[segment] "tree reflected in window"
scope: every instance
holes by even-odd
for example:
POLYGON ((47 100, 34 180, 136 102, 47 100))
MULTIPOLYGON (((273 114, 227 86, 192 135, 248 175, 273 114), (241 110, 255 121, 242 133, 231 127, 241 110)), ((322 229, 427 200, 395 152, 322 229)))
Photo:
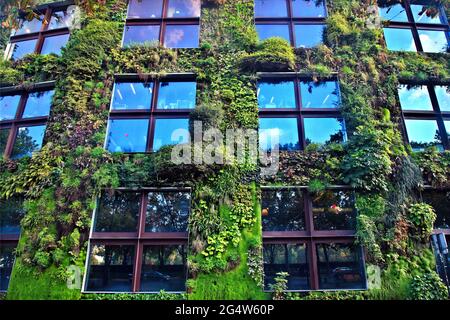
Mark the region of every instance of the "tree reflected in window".
POLYGON ((442 140, 438 126, 437 122, 434 120, 426 120, 406 119, 405 123, 409 141, 413 151, 423 151, 430 147, 436 147, 440 150, 443 150, 442 140))
POLYGON ((146 213, 145 232, 186 232, 187 230, 188 219, 190 208, 190 193, 182 192, 165 192, 161 193, 157 192, 149 192, 146 213))
POLYGON ((436 213, 436 219, 434 225, 434 229, 450 229, 450 190, 441 191, 434 189, 428 189, 422 192, 422 198, 425 203, 427 203, 433 207, 436 213))
POLYGON ((343 191, 339 191, 325 190, 312 195, 312 208, 314 227, 317 230, 356 230, 356 211, 354 207, 354 201, 352 193, 343 191))
POLYGON ((140 198, 140 193, 122 192, 117 191, 112 194, 104 193, 99 200, 99 206, 97 210, 94 229, 95 232, 137 232, 138 220, 141 197, 140 198))
POLYGON ((346 132, 343 119, 339 118, 308 118, 304 118, 305 141, 306 145, 314 144, 317 145, 327 145, 335 143, 343 143, 346 139, 346 132))
POLYGON ((0 291, 7 291, 9 283, 13 265, 14 263, 15 255, 14 253, 16 245, 8 244, 4 243, 0 243, 0 291))
POLYGON ((20 235, 20 222, 24 215, 23 200, 19 198, 11 198, 7 200, 0 199, 0 234, 6 234, 10 235, 13 234, 20 235))
POLYGON ((27 156, 31 156, 33 152, 37 151, 41 148, 44 138, 45 130, 47 125, 42 125, 38 126, 23 127, 19 128, 13 147, 11 155, 11 159, 18 159, 27 156))
POLYGON ((296 231, 305 230, 305 221, 304 202, 302 193, 299 190, 291 189, 289 190, 265 190, 262 194, 262 221, 263 231, 296 231))

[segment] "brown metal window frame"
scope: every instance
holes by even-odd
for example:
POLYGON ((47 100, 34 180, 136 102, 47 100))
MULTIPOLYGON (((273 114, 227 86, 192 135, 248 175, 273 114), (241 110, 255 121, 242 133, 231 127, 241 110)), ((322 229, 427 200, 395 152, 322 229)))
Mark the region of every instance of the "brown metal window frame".
MULTIPOLYGON (((306 290, 287 290, 292 292, 322 291, 338 291, 343 289, 319 289, 319 278, 318 261, 316 249, 316 244, 328 244, 332 243, 341 244, 355 244, 356 236, 356 230, 315 230, 314 226, 311 197, 307 190, 307 186, 286 186, 280 187, 262 186, 260 192, 278 190, 290 190, 295 189, 302 193, 303 197, 304 207, 305 231, 262 231, 263 245, 268 244, 306 244, 307 250, 307 259, 309 266, 309 275, 310 289, 306 290)), ((353 191, 349 186, 331 186, 326 190, 345 191, 353 191)), ((364 253, 362 247, 358 246, 356 249, 360 251, 362 262, 364 265, 364 253)), ((344 289, 347 290, 365 290, 363 289, 344 289)), ((367 281, 365 288, 367 290, 367 281)))
MULTIPOLYGON (((135 250, 133 262, 132 288, 131 292, 136 293, 147 293, 140 290, 140 280, 142 267, 144 246, 184 245, 186 249, 185 252, 187 257, 189 237, 188 232, 145 232, 145 223, 148 195, 148 193, 153 192, 169 193, 178 192, 191 192, 191 188, 183 188, 141 188, 137 190, 125 188, 119 188, 114 190, 125 192, 140 193, 140 201, 137 232, 94 232, 97 211, 97 207, 94 211, 94 215, 92 222, 88 252, 86 260, 85 276, 83 286, 83 292, 90 293, 98 292, 87 290, 88 279, 89 275, 91 248, 96 245, 133 245, 135 250)), ((97 291, 100 293, 110 293, 103 291, 97 291)))
MULTIPOLYGON (((280 81, 293 81, 295 94, 296 108, 275 108, 271 109, 267 108, 258 108, 259 118, 297 118, 297 128, 300 150, 305 150, 306 146, 306 140, 305 127, 302 122, 306 118, 335 118, 344 120, 341 112, 341 108, 302 108, 302 101, 300 83, 303 81, 313 81, 311 75, 302 74, 294 72, 287 72, 285 73, 258 73, 258 82, 273 81, 273 80, 280 81)), ((337 74, 327 77, 323 77, 318 80, 321 81, 335 81, 338 85, 338 89, 339 99, 341 103, 341 96, 337 74)), ((344 135, 344 143, 348 134, 345 130, 344 135)), ((344 129, 345 127, 345 120, 344 122, 344 129)))
MULTIPOLYGON (((157 109, 158 96, 159 90, 159 84, 166 81, 173 82, 197 82, 195 74, 191 73, 182 73, 178 74, 170 74, 158 79, 150 79, 144 82, 138 75, 132 74, 126 74, 116 75, 115 83, 126 82, 147 83, 153 83, 153 91, 151 99, 149 102, 150 109, 144 110, 112 110, 113 99, 112 97, 108 124, 112 120, 125 120, 140 119, 149 120, 149 125, 147 133, 147 143, 145 152, 124 152, 127 153, 148 153, 153 152, 153 143, 155 127, 155 123, 157 119, 189 119, 189 115, 195 109, 157 109)), ((106 139, 108 138, 109 129, 108 127, 106 139)), ((107 149, 107 140, 105 142, 105 149, 107 149)))
POLYGON ((435 86, 450 86, 450 82, 436 82, 431 80, 423 82, 411 81, 401 81, 400 84, 402 85, 421 86, 426 86, 429 94, 433 109, 432 111, 424 110, 403 110, 400 104, 400 109, 402 112, 401 117, 403 134, 405 143, 409 145, 409 139, 405 120, 434 120, 437 122, 442 141, 442 143, 444 150, 450 150, 450 140, 448 136, 444 121, 450 121, 450 111, 441 111, 439 105, 438 99, 434 89, 435 86))
MULTIPOLYGON (((122 39, 122 48, 124 43, 125 37, 125 30, 127 26, 160 26, 159 37, 158 41, 161 46, 165 46, 164 39, 165 39, 166 27, 169 25, 181 25, 190 26, 192 25, 200 27, 200 17, 184 17, 180 18, 174 17, 167 17, 169 5, 168 4, 170 0, 162 0, 162 10, 161 17, 153 18, 128 18, 129 7, 129 3, 127 10, 127 16, 124 28, 122 39)), ((199 36, 200 38, 200 31, 199 36)))
MULTIPOLYGON (((326 26, 326 20, 328 16, 327 1, 323 0, 325 11, 324 17, 293 17, 293 9, 292 0, 285 0, 287 9, 287 17, 257 17, 255 13, 254 21, 255 25, 275 25, 273 24, 282 25, 287 25, 289 30, 289 34, 291 46, 296 47, 295 25, 321 25, 326 26)), ((274 1, 274 5, 279 2, 274 1)))
MULTIPOLYGON (((14 119, 0 121, 0 130, 3 129, 9 130, 7 142, 3 154, 3 158, 9 159, 11 155, 19 128, 24 127, 46 125, 50 116, 46 116, 27 118, 21 118, 25 109, 29 94, 37 92, 53 90, 55 86, 55 81, 48 81, 50 82, 39 83, 34 85, 30 88, 25 89, 20 87, 10 87, 0 88, 0 96, 17 95, 21 95, 14 119)), ((45 137, 42 144, 45 142, 45 137)))
MULTIPOLYGON (((70 30, 66 27, 54 29, 49 30, 48 28, 53 13, 66 10, 68 6, 73 4, 73 1, 63 1, 41 6, 35 9, 35 12, 44 16, 43 20, 41 24, 41 28, 39 31, 30 33, 29 34, 13 35, 10 38, 11 51, 13 48, 13 44, 17 42, 25 41, 30 40, 37 40, 35 48, 33 53, 41 54, 40 53, 46 39, 52 36, 56 36, 61 35, 70 34, 70 30)), ((7 58, 11 60, 12 52, 8 52, 7 58)))
MULTIPOLYGON (((419 23, 415 22, 413 13, 410 6, 413 1, 409 0, 402 0, 402 3, 408 18, 408 22, 391 21, 387 20, 383 20, 382 23, 385 24, 384 28, 402 29, 406 29, 411 30, 416 48, 417 52, 424 52, 422 44, 420 40, 419 34, 418 30, 433 31, 441 31, 445 32, 447 40, 447 46, 449 49, 450 37, 449 33, 450 29, 449 24, 443 24, 419 23)), ((447 19, 444 9, 441 4, 438 4, 439 8, 439 12, 441 16, 445 19, 447 19)))

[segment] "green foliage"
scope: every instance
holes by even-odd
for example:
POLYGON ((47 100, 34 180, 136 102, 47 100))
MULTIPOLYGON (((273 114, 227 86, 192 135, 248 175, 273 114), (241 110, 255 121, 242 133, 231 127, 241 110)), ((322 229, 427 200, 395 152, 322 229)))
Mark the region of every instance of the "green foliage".
POLYGON ((409 208, 407 218, 413 227, 413 235, 417 236, 421 242, 428 242, 432 232, 434 223, 436 219, 436 214, 432 206, 428 204, 424 203, 418 203, 412 204, 409 208))
POLYGON ((285 300, 287 295, 286 290, 287 292, 288 286, 287 287, 288 283, 287 277, 288 279, 289 275, 287 272, 277 272, 275 279, 274 277, 275 283, 270 285, 270 290, 274 291, 273 292, 273 300, 285 300))
POLYGON ((143 300, 187 300, 187 294, 174 294, 168 293, 163 290, 156 294, 134 294, 130 293, 124 294, 83 294, 81 298, 83 300, 132 300, 136 301, 143 300))
POLYGON ((447 300, 449 296, 448 289, 442 281, 439 276, 436 272, 432 272, 414 276, 411 283, 410 290, 410 298, 413 300, 447 300))

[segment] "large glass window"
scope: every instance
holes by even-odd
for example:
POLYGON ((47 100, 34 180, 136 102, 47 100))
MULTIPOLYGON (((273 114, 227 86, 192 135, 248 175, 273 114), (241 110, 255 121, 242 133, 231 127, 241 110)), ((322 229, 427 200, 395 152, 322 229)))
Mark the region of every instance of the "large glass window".
POLYGON ((423 201, 431 205, 434 209, 436 213, 436 219, 434 225, 434 229, 442 229, 450 231, 450 190, 425 189, 422 193, 422 197, 423 201))
POLYGON ((387 47, 390 51, 420 51, 434 53, 448 52, 449 28, 442 5, 438 2, 433 0, 410 0, 408 1, 378 1, 379 13, 386 26, 383 30, 387 47))
POLYGON ((423 151, 427 148, 434 146, 441 150, 443 149, 442 140, 438 126, 436 120, 405 119, 405 124, 409 142, 411 146, 414 151, 423 151))
POLYGON ((151 189, 141 191, 117 190, 112 193, 105 192, 100 198, 95 212, 93 229, 90 239, 90 255, 87 260, 89 265, 85 290, 103 292, 135 292, 184 291, 186 278, 186 262, 187 256, 186 247, 188 238, 187 225, 190 209, 190 194, 189 189, 151 189))
POLYGON ((6 242, 0 242, 0 292, 5 291, 8 289, 12 269, 14 262, 15 256, 14 252, 16 247, 16 243, 6 242))
POLYGON ((50 112, 54 91, 46 89, 39 91, 7 93, 4 96, 0 96, 0 154, 13 159, 17 159, 26 156, 30 156, 41 148, 44 140, 46 122, 50 112))
POLYGON ((157 151, 164 146, 189 142, 189 112, 196 107, 196 82, 191 80, 159 80, 146 83, 125 81, 119 81, 115 82, 106 142, 106 149, 112 152, 122 152, 131 153, 157 151))
POLYGON ((314 228, 316 230, 356 230, 356 211, 354 205, 354 198, 352 193, 350 192, 340 190, 336 191, 332 190, 328 190, 311 195, 312 209, 314 228))
POLYGON ((285 39, 295 47, 304 48, 311 48, 323 43, 324 38, 323 36, 325 29, 326 8, 324 0, 255 0, 255 17, 256 29, 261 41, 270 37, 280 37, 285 39))
POLYGON ((201 7, 201 0, 130 0, 128 7, 128 14, 123 39, 123 46, 126 47, 134 45, 149 45, 156 46, 161 44, 168 48, 197 48, 199 44, 200 23, 199 22, 201 7))

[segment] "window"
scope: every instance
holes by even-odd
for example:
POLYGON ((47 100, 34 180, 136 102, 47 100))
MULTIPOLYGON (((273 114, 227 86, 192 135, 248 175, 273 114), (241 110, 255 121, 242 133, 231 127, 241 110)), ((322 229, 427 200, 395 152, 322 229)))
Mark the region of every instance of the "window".
POLYGON ((0 200, 0 292, 7 290, 13 265, 15 257, 15 249, 19 240, 20 230, 20 222, 24 214, 22 204, 22 200, 18 198, 13 198, 6 200, 0 200))
POLYGON ((43 144, 47 120, 50 112, 52 101, 54 91, 47 84, 43 85, 38 84, 33 91, 14 91, 14 89, 5 88, 0 94, 0 152, 5 158, 18 159, 27 156, 31 156, 33 152, 40 150, 43 144))
POLYGON ((35 17, 29 21, 24 18, 19 21, 19 27, 11 36, 6 56, 13 60, 21 59, 27 54, 35 53, 46 54, 54 54, 59 55, 63 47, 67 44, 70 35, 69 28, 74 23, 74 10, 66 7, 52 7, 51 5, 35 11, 35 17))
POLYGON ((185 291, 185 284, 187 276, 187 269, 186 265, 188 236, 187 227, 190 208, 190 194, 189 189, 147 189, 141 191, 117 190, 113 193, 105 193, 100 197, 94 217, 94 223, 90 240, 90 253, 88 259, 88 270, 85 283, 85 291, 94 292, 158 292, 162 290, 178 292, 185 291))
POLYGON ((433 53, 448 52, 449 44, 449 28, 445 13, 442 7, 437 1, 429 0, 384 1, 378 0, 379 14, 385 24, 384 33, 386 44, 388 49, 394 51, 420 51, 433 53))
POLYGON ((264 257, 265 289, 270 289, 278 272, 288 272, 288 290, 298 291, 303 290, 334 289, 365 289, 366 285, 362 249, 354 244, 354 240, 356 225, 356 213, 353 194, 350 190, 332 189, 315 194, 308 193, 306 189, 292 187, 282 188, 263 187, 262 196, 263 253, 264 257))
POLYGON ((260 118, 259 123, 259 137, 261 149, 269 151, 277 147, 281 150, 291 151, 305 149, 309 144, 323 145, 342 142, 346 140, 346 131, 344 121, 340 114, 340 97, 337 79, 322 79, 316 82, 309 79, 286 74, 280 77, 274 77, 269 74, 263 74, 257 85, 257 94, 260 118))
POLYGON ((449 140, 450 122, 450 106, 449 108, 450 87, 443 85, 421 84, 401 84, 398 89, 399 100, 403 113, 405 128, 405 134, 409 143, 414 151, 423 151, 429 147, 436 147, 441 151, 450 147, 449 140))
POLYGON ((450 235, 450 190, 438 190, 430 188, 426 188, 422 193, 422 200, 427 203, 433 207, 436 213, 437 217, 435 222, 434 227, 438 232, 443 232, 450 235))
POLYGON ((200 26, 199 22, 201 7, 201 0, 129 0, 127 19, 123 39, 123 46, 126 47, 137 45, 143 45, 156 46, 160 44, 168 48, 197 48, 199 44, 199 32, 200 26))
POLYGON ((119 80, 115 82, 108 128, 108 132, 105 147, 111 152, 119 152, 132 153, 156 151, 163 146, 189 142, 189 114, 196 104, 196 82, 189 78, 185 80, 179 79, 166 79, 153 81, 148 83, 136 82, 136 80, 119 80))
POLYGON ((270 37, 280 37, 285 39, 295 47, 302 48, 311 48, 323 43, 325 28, 325 21, 327 14, 324 0, 255 0, 255 17, 256 29, 261 41, 270 37))

